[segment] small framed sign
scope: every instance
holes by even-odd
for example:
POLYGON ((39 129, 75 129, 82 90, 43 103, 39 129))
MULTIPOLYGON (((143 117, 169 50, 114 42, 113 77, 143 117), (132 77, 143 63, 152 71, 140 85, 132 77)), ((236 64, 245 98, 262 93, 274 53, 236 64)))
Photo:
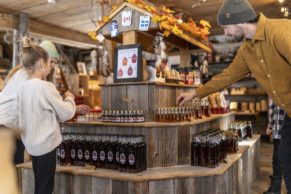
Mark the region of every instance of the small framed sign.
POLYGON ((124 45, 118 46, 115 48, 114 65, 114 83, 129 82, 136 82, 141 81, 143 80, 142 75, 142 48, 141 44, 134 44, 132 45, 124 45))

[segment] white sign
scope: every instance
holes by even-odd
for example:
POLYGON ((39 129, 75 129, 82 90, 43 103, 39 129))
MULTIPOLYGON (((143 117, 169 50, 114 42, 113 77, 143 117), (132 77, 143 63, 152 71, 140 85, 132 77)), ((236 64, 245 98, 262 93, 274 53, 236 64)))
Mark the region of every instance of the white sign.
POLYGON ((150 24, 150 16, 140 16, 139 25, 139 30, 142 31, 148 31, 150 24))
POLYGON ((122 14, 122 26, 131 26, 132 16, 132 11, 123 11, 122 14))
POLYGON ((132 49, 128 49, 118 50, 117 72, 117 79, 133 78, 137 78, 138 74, 137 76, 138 55, 138 49, 136 48, 130 48, 132 49))

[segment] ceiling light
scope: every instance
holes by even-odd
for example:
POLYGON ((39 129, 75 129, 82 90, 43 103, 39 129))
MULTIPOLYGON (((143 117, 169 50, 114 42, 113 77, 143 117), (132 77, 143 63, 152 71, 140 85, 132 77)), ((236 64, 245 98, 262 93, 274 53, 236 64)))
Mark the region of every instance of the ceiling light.
POLYGON ((285 1, 283 0, 277 0, 280 2, 278 3, 283 3, 285 1))
POLYGON ((56 2, 56 0, 48 0, 48 3, 51 4, 57 3, 56 2))

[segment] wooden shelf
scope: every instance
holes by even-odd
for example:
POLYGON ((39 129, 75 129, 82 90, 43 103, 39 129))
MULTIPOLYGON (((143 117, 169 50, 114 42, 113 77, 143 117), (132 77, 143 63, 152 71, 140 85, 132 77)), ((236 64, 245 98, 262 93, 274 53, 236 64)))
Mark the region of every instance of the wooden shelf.
POLYGON ((99 122, 83 122, 85 123, 68 122, 61 124, 63 125, 70 126, 109 126, 128 127, 142 127, 146 128, 159 127, 167 127, 186 126, 190 126, 199 124, 211 121, 231 115, 235 114, 235 112, 229 112, 231 113, 221 114, 213 114, 209 117, 206 117, 201 119, 197 119, 191 122, 172 122, 174 123, 166 122, 153 122, 133 123, 119 123, 99 122))
MULTIPOLYGON (((126 173, 115 170, 96 168, 98 169, 89 169, 85 167, 75 166, 57 166, 56 171, 58 173, 67 173, 75 175, 91 176, 95 177, 112 179, 117 180, 137 182, 149 181, 169 179, 177 178, 196 177, 202 177, 220 175, 229 169, 236 161, 240 159, 243 154, 248 150, 249 146, 239 146, 239 150, 238 153, 232 154, 228 154, 227 157, 228 163, 221 163, 218 167, 214 168, 201 167, 185 165, 183 166, 178 166, 159 168, 151 168, 139 173, 126 173)), ((17 165, 17 168, 23 168, 32 169, 32 162, 27 162, 29 163, 25 163, 17 165)), ((260 137, 256 136, 253 138, 255 142, 260 137)))
POLYGON ((251 116, 255 116, 259 115, 259 112, 236 112, 235 115, 244 115, 249 116, 247 115, 251 116))
POLYGON ((195 85, 180 84, 170 83, 154 82, 125 82, 127 83, 122 83, 106 84, 102 84, 99 86, 104 87, 114 86, 131 85, 153 85, 162 86, 179 87, 192 88, 196 88, 199 86, 195 85))

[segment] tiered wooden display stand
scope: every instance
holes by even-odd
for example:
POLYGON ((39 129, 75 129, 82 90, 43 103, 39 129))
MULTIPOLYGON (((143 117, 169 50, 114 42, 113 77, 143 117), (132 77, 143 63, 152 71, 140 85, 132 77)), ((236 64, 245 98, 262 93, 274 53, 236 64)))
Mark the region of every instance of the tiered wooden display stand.
MULTIPOLYGON (((195 193, 199 194, 214 193, 238 193, 249 194, 258 171, 259 153, 260 142, 258 136, 254 136, 251 140, 243 142, 245 144, 240 147, 239 152, 228 156, 227 158, 229 162, 220 164, 217 168, 212 168, 196 167, 190 166, 190 147, 192 135, 211 128, 216 128, 227 129, 228 124, 234 119, 234 114, 230 113, 221 115, 212 115, 210 118, 198 119, 193 122, 165 123, 158 123, 153 121, 156 108, 166 106, 174 106, 176 97, 182 92, 193 90, 193 87, 168 84, 144 83, 136 83, 134 84, 123 84, 102 86, 102 90, 103 109, 141 109, 146 111, 147 122, 143 123, 130 124, 104 123, 100 122, 92 123, 67 123, 63 125, 63 132, 94 133, 127 134, 140 134, 144 135, 147 146, 147 170, 136 174, 125 173, 114 170, 102 169, 86 169, 85 167, 69 166, 58 166, 55 178, 55 194, 128 194, 178 194, 195 193)), ((26 163, 18 166, 20 183, 23 194, 32 194, 34 188, 33 173, 31 167, 31 163, 26 163)))
MULTIPOLYGON (((58 166, 55 178, 55 194, 191 194, 232 194, 236 193, 249 194, 258 171, 260 142, 258 135, 244 144, 248 145, 240 146, 239 152, 228 156, 228 163, 222 163, 216 168, 190 167, 190 146, 193 135, 211 128, 227 129, 229 123, 234 120, 234 114, 230 113, 219 115, 212 115, 208 118, 199 119, 192 122, 166 123, 154 123, 155 113, 158 107, 164 107, 175 106, 176 97, 181 93, 194 90, 195 86, 158 83, 135 83, 127 84, 119 84, 105 85, 101 86, 102 100, 102 110, 144 110, 146 122, 142 123, 104 123, 100 122, 92 123, 69 123, 63 124, 63 132, 114 134, 129 134, 144 135, 147 146, 147 170, 136 174, 125 173, 106 169, 88 169, 84 167, 68 166, 58 166)), ((109 21, 100 26, 97 31, 110 39, 129 44, 141 43, 144 50, 152 50, 152 39, 156 34, 159 25, 152 23, 148 32, 138 32, 139 15, 153 16, 146 11, 129 3, 123 3, 109 15, 109 21), (132 26, 126 27, 120 26, 119 30, 123 35, 111 39, 109 30, 110 20, 116 20, 120 25, 121 21, 121 13, 124 9, 133 11, 132 26)), ((34 186, 33 174, 30 163, 18 165, 19 181, 23 194, 33 194, 34 186)), ((176 37, 172 35, 165 40, 169 43, 176 45, 184 52, 190 43, 210 52, 209 47, 185 32, 176 37)), ((172 29, 168 28, 171 33, 172 29)))

